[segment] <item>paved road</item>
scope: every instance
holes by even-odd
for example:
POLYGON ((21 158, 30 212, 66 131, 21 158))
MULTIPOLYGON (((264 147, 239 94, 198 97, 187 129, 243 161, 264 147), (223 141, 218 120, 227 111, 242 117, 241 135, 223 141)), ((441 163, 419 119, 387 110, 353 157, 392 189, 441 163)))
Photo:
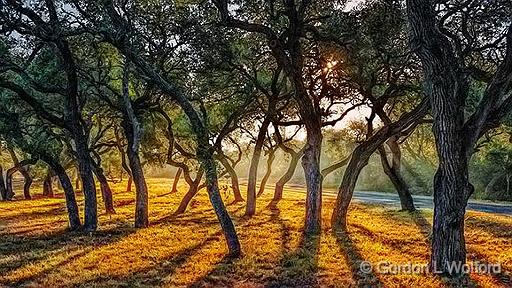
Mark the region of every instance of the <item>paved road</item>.
MULTIPOLYGON (((379 204, 400 206, 400 201, 398 195, 393 193, 387 193, 372 191, 355 191, 353 198, 356 201, 373 204, 379 204)), ((510 215, 512 216, 512 203, 493 203, 484 201, 470 200, 467 208, 468 210, 492 213, 510 215)), ((422 196, 414 195, 413 197, 416 208, 422 208, 433 209, 433 200, 431 196, 422 196)), ((324 195, 327 197, 335 197, 337 192, 336 190, 328 189, 324 189, 324 195)), ((291 191, 304 193, 304 188, 297 186, 291 186, 291 191)))

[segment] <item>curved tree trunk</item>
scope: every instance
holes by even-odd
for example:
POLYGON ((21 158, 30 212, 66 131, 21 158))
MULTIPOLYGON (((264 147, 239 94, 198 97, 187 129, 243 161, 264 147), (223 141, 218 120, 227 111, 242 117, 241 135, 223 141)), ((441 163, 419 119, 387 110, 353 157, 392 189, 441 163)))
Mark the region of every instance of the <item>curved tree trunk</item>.
POLYGON ((299 161, 302 154, 301 152, 297 153, 293 152, 295 153, 289 153, 291 157, 290 163, 287 170, 283 176, 278 180, 275 186, 274 195, 272 200, 271 205, 277 205, 280 200, 282 199, 284 186, 286 183, 290 181, 294 174, 299 161))
POLYGON ((266 184, 268 180, 271 175, 272 171, 272 165, 275 159, 275 155, 276 149, 271 149, 269 152, 267 160, 267 163, 266 172, 261 181, 259 189, 257 195, 257 197, 259 197, 263 194, 265 190, 266 184))
POLYGON ((112 191, 105 176, 101 167, 99 167, 97 163, 94 163, 94 172, 98 181, 100 185, 100 189, 102 194, 102 197, 107 215, 110 214, 114 214, 116 213, 113 205, 113 198, 112 191))
POLYGON ((48 197, 54 197, 53 185, 52 180, 52 176, 50 172, 48 172, 45 177, 43 183, 43 196, 48 197))
POLYGON ((178 184, 182 173, 182 169, 180 168, 178 168, 175 175, 171 191, 171 193, 177 193, 178 190, 177 189, 178 184))
MULTIPOLYGON (((185 212, 190 202, 197 193, 199 189, 198 188, 199 185, 203 176, 204 172, 202 168, 200 168, 196 174, 196 178, 192 181, 187 181, 189 185, 189 188, 187 192, 182 199, 179 206, 176 211, 175 214, 177 215, 181 214, 185 212)), ((189 174, 186 177, 190 178, 191 180, 190 175, 188 170, 184 170, 184 174, 189 174)))
POLYGON ((65 170, 64 167, 49 155, 42 155, 42 160, 48 164, 59 179, 64 192, 67 210, 68 214, 69 224, 70 230, 80 230, 81 226, 78 207, 76 200, 75 194, 72 183, 65 170))
MULTIPOLYGON (((13 172, 19 171, 22 175, 24 179, 24 184, 23 188, 24 198, 27 199, 31 199, 30 190, 31 184, 32 186, 33 179, 29 172, 28 173, 28 168, 24 166, 21 166, 18 157, 14 151, 13 147, 8 147, 8 150, 13 162, 13 163, 17 170, 13 172)), ((15 195, 14 194, 12 190, 12 183, 9 184, 11 187, 7 189, 11 189, 9 194, 15 195)))
POLYGON ((258 168, 264 142, 268 128, 270 124, 271 120, 268 115, 263 121, 260 128, 256 141, 251 161, 248 175, 247 198, 246 208, 245 215, 250 216, 254 215, 256 210, 256 185, 258 174, 258 168))

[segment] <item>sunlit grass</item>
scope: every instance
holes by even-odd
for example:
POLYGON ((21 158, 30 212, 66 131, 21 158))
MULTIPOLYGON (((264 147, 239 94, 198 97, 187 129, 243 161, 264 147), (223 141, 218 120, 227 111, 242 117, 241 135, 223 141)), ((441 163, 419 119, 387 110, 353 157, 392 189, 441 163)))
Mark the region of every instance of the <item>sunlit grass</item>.
MULTIPOLYGON (((308 287, 312 286, 333 287, 359 286, 364 287, 439 287, 444 285, 442 279, 429 275, 385 275, 376 273, 364 274, 359 271, 359 261, 402 263, 427 263, 429 256, 429 244, 431 211, 412 214, 396 211, 389 207, 355 204, 351 206, 349 235, 332 235, 328 225, 333 199, 326 197, 323 212, 325 227, 320 238, 303 241, 301 231, 304 213, 304 194, 285 191, 285 198, 276 210, 265 207, 271 199, 271 189, 258 202, 258 214, 250 219, 243 219, 243 203, 229 206, 240 237, 244 254, 240 260, 228 261, 223 258, 227 251, 223 237, 204 190, 200 192, 186 213, 179 216, 172 216, 187 187, 182 186, 178 194, 169 194, 170 180, 149 178, 150 196, 150 227, 145 229, 133 229, 134 192, 125 193, 125 183, 113 184, 116 215, 106 215, 99 199, 100 215, 98 232, 91 235, 66 232, 67 219, 63 198, 23 200, 0 203, 0 286, 67 287, 156 287, 196 286, 217 287, 229 286, 242 287, 308 287)), ((469 259, 492 263, 501 262, 505 271, 512 271, 512 217, 470 212, 467 217, 466 235, 469 259)), ((501 275, 472 275, 471 285, 486 287, 510 287, 510 274, 505 272, 501 275)), ((230 203, 233 197, 224 191, 225 203, 230 203)))

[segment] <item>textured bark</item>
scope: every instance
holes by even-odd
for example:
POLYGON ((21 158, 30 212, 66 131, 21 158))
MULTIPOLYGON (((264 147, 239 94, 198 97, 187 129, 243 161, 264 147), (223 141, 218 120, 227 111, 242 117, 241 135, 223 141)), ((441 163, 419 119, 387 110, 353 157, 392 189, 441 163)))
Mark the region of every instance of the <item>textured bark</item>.
POLYGON ((198 113, 190 101, 180 90, 164 77, 150 64, 143 59, 137 51, 132 50, 131 40, 125 37, 129 33, 123 33, 131 29, 130 24, 118 14, 111 1, 106 1, 104 7, 117 33, 104 35, 106 40, 118 48, 121 53, 137 67, 140 72, 153 81, 153 83, 178 104, 189 119, 192 129, 197 137, 197 156, 206 171, 206 179, 209 198, 224 233, 230 255, 236 257, 240 256, 241 249, 236 230, 221 198, 218 186, 218 182, 215 162, 213 158, 207 129, 198 113))
POLYGON ((104 174, 103 170, 98 164, 94 163, 94 172, 98 181, 100 185, 100 189, 102 194, 102 197, 107 215, 110 214, 115 214, 115 211, 113 203, 113 198, 112 191, 104 174))
POLYGON ((260 160, 263 146, 267 131, 271 120, 269 116, 264 118, 264 119, 259 130, 251 160, 248 177, 247 196, 247 200, 245 214, 247 216, 251 216, 255 214, 256 208, 256 197, 257 199, 256 191, 256 187, 259 162, 260 160))
POLYGON ((52 179, 52 174, 49 172, 48 172, 45 177, 43 183, 43 196, 48 197, 53 197, 54 195, 52 179))
POLYGON ((403 178, 400 171, 401 155, 400 149, 398 145, 396 137, 395 136, 390 138, 387 143, 390 148, 392 157, 392 164, 390 164, 388 158, 387 153, 383 145, 378 148, 384 173, 386 174, 394 186, 399 196, 400 201, 402 210, 407 211, 416 211, 411 193, 407 184, 403 178))
POLYGON ((428 0, 407 0, 409 22, 412 30, 411 44, 418 47, 416 52, 422 62, 425 75, 425 85, 427 94, 431 97, 432 112, 434 120, 433 129, 439 160, 439 165, 434 178, 434 210, 431 263, 438 272, 451 275, 449 265, 455 263, 459 264, 465 263, 466 255, 464 236, 464 217, 466 205, 473 188, 468 179, 468 152, 473 149, 470 141, 466 141, 470 132, 466 135, 464 131, 464 109, 468 86, 464 71, 460 70, 459 64, 447 39, 437 30, 433 4, 428 0))
POLYGON ((265 190, 266 184, 268 180, 271 175, 272 171, 272 166, 275 159, 275 155, 276 149, 271 149, 268 154, 266 171, 260 183, 260 186, 257 195, 257 197, 259 197, 263 194, 265 190))
POLYGON ((180 168, 178 168, 175 174, 171 191, 171 193, 177 193, 178 190, 177 189, 178 184, 183 170, 180 168))

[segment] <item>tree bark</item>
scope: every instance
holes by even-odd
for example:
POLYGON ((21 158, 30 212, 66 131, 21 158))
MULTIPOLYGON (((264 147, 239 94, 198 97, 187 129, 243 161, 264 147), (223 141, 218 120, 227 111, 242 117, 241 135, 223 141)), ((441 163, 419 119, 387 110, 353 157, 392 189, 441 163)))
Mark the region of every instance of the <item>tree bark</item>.
POLYGON ((133 180, 132 176, 130 175, 127 182, 126 192, 132 192, 132 188, 133 180))
POLYGON ((229 162, 227 158, 223 153, 222 151, 218 151, 217 155, 217 159, 219 160, 230 176, 231 181, 231 185, 234 196, 234 200, 233 203, 243 202, 244 200, 241 194, 239 186, 238 176, 232 165, 229 162))
MULTIPOLYGON (((18 158, 12 147, 8 147, 8 150, 14 165, 24 178, 24 184, 23 188, 24 198, 27 199, 31 199, 30 190, 31 184, 32 186, 33 179, 28 170, 29 169, 24 166, 20 166, 20 163, 18 158)), ((13 191, 12 190, 12 184, 11 182, 10 185, 10 194, 14 195, 13 191)), ((11 181, 12 182, 12 178, 11 181)))
POLYGON ((106 214, 114 214, 116 213, 114 208, 112 191, 108 183, 108 181, 104 174, 103 170, 97 163, 93 163, 94 167, 94 172, 98 181, 100 185, 100 189, 102 194, 102 198, 104 203, 106 214))
POLYGON ((259 162, 261 157, 262 150, 264 142, 268 128, 271 122, 270 116, 266 116, 263 121, 259 130, 251 160, 248 177, 247 196, 247 201, 246 205, 245 216, 251 216, 255 214, 256 208, 256 186, 259 162))
POLYGON ((171 193, 177 193, 177 186, 179 182, 182 173, 182 169, 180 168, 178 168, 175 174, 175 175, 171 191, 171 193))
POLYGON ((382 164, 384 173, 386 174, 394 186, 399 196, 400 201, 402 210, 411 212, 416 210, 414 204, 413 199, 411 193, 407 184, 403 178, 400 172, 400 162, 401 156, 400 149, 397 142, 396 136, 394 136, 389 139, 387 143, 390 148, 392 156, 392 164, 389 163, 386 150, 385 150, 384 146, 379 147, 378 149, 382 164))
POLYGON ((48 172, 45 177, 43 183, 43 196, 48 197, 53 197, 54 195, 52 179, 52 174, 49 172, 48 172))
POLYGON ((41 155, 42 160, 48 164, 59 179, 64 192, 69 223, 70 230, 80 230, 81 226, 78 207, 76 200, 75 194, 72 183, 65 170, 63 166, 55 159, 49 155, 41 155))
MULTIPOLYGON (((181 214, 185 212, 190 202, 197 193, 198 191, 198 187, 200 183, 203 176, 204 172, 202 168, 201 168, 197 171, 196 178, 192 181, 188 182, 189 186, 189 188, 187 192, 182 199, 178 208, 175 213, 177 215, 181 214)), ((189 173, 189 171, 184 171, 185 173, 189 173)), ((191 179, 189 175, 188 177, 191 179)))
POLYGON ((331 219, 331 225, 334 230, 340 229, 346 231, 347 229, 347 214, 357 180, 361 171, 367 164, 371 155, 390 137, 410 128, 415 125, 418 125, 419 121, 424 117, 428 110, 429 102, 428 98, 424 98, 413 110, 405 114, 398 120, 381 128, 368 139, 356 147, 352 153, 351 157, 344 174, 338 192, 334 210, 331 219))
POLYGON ((259 197, 263 194, 265 190, 266 184, 268 180, 271 175, 272 171, 272 165, 275 159, 275 155, 276 149, 272 147, 268 154, 266 171, 265 174, 262 179, 260 185, 257 195, 257 197, 259 197))
POLYGON ((5 185, 4 176, 3 166, 1 164, 0 167, 0 194, 1 200, 7 200, 7 190, 5 185))

